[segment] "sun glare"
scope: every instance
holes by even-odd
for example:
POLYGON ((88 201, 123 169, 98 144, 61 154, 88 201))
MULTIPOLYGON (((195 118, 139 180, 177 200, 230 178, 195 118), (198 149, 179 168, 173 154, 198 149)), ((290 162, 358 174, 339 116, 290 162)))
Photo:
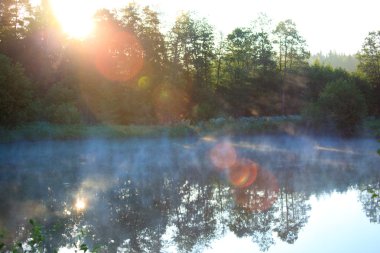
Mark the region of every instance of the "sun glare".
POLYGON ((85 210, 87 205, 86 200, 83 198, 79 198, 79 196, 76 200, 75 205, 74 205, 76 210, 79 212, 85 210))
POLYGON ((50 0, 51 7, 55 16, 60 24, 64 32, 68 34, 69 36, 80 39, 86 38, 93 31, 94 27, 93 15, 94 15, 96 11, 96 7, 93 0, 50 0))

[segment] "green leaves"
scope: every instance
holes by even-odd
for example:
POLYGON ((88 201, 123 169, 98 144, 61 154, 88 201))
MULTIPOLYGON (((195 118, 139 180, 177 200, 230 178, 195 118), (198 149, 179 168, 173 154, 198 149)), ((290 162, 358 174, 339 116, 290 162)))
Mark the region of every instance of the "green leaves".
POLYGON ((373 86, 379 85, 380 79, 380 69, 379 71, 380 65, 380 31, 375 32, 370 32, 366 38, 363 44, 362 49, 357 56, 360 62, 358 68, 367 75, 373 86))
POLYGON ((296 70, 301 67, 307 66, 307 61, 310 55, 310 54, 307 50, 306 42, 299 33, 296 27, 296 24, 291 20, 286 20, 279 23, 276 28, 274 34, 276 37, 275 43, 278 45, 279 50, 277 59, 278 63, 278 67, 280 71, 285 73, 288 70, 296 70))
POLYGON ((367 109, 364 97, 360 91, 356 86, 354 82, 341 79, 342 80, 335 81, 328 83, 321 93, 317 101, 309 105, 309 106, 305 111, 306 118, 315 126, 332 131, 336 131, 345 136, 349 136, 354 134, 361 123, 367 112, 367 109))
POLYGON ((368 187, 367 192, 371 194, 371 197, 372 199, 379 198, 379 193, 372 188, 369 188, 368 187))
POLYGON ((80 250, 84 251, 85 252, 89 249, 87 245, 84 243, 80 245, 80 250))
POLYGON ((45 239, 42 233, 42 228, 35 220, 31 219, 30 218, 29 222, 32 227, 31 235, 31 239, 28 243, 28 244, 32 249, 33 250, 39 248, 41 248, 44 240, 45 239))

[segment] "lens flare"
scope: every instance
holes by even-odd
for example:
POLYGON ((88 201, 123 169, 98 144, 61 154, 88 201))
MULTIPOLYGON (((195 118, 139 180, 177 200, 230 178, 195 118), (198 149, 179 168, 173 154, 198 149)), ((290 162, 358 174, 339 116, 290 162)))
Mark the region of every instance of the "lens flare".
POLYGON ((229 180, 233 186, 240 188, 246 188, 253 184, 255 181, 257 177, 258 165, 255 163, 249 160, 244 159, 240 159, 233 165, 229 171, 229 180))
POLYGON ((139 78, 138 83, 138 88, 145 90, 149 89, 151 85, 151 81, 149 77, 147 76, 143 76, 139 78))
POLYGON ((235 149, 232 144, 232 143, 228 141, 224 141, 224 142, 219 143, 211 150, 210 154, 210 158, 214 166, 220 170, 226 170, 230 168, 236 163, 237 155, 235 149))
POLYGON ((273 174, 269 171, 262 168, 258 168, 258 172, 256 180, 254 184, 249 187, 244 189, 240 188, 238 189, 234 189, 234 195, 236 204, 243 208, 247 209, 253 212, 263 212, 271 208, 276 201, 278 196, 279 188, 277 180, 273 174))
POLYGON ((125 32, 114 33, 110 38, 104 38, 99 44, 96 49, 95 56, 95 64, 99 72, 105 77, 110 80, 117 81, 127 81, 132 79, 139 73, 143 66, 144 52, 142 47, 137 39, 133 34, 125 32))

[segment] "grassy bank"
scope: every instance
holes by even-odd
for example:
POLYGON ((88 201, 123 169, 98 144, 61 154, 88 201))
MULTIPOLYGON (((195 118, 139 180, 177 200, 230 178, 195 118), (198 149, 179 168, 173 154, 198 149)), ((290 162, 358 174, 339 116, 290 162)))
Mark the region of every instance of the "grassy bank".
POLYGON ((120 138, 145 137, 176 137, 189 136, 195 134, 193 129, 189 126, 182 124, 167 126, 147 126, 143 125, 141 126, 131 125, 127 126, 119 125, 107 125, 103 124, 95 125, 55 125, 47 123, 34 123, 25 125, 12 129, 8 129, 0 128, 0 142, 10 142, 26 140, 30 141, 43 140, 67 140, 76 139, 99 138, 111 139, 120 138))
MULTIPOLYGON (((0 128, 0 142, 4 143, 9 142, 28 140, 30 141, 43 140, 65 140, 97 138, 113 139, 147 137, 145 138, 168 137, 172 138, 211 135, 217 136, 222 135, 266 134, 283 133, 294 135, 305 132, 304 123, 300 116, 277 116, 275 117, 255 117, 235 119, 229 118, 218 118, 194 124, 187 122, 169 125, 109 125, 104 124, 92 125, 57 125, 41 122, 25 125, 12 129, 0 128)), ((371 135, 380 136, 380 119, 369 118, 364 123, 364 132, 371 135)))

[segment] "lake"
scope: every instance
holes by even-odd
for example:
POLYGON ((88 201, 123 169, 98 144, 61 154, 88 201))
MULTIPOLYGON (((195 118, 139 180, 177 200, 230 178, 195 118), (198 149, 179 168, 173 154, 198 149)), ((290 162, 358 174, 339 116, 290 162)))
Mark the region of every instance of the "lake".
POLYGON ((57 141, 22 142, 0 145, 0 242, 4 242, 3 252, 9 250, 12 244, 19 242, 26 249, 36 235, 35 227, 43 236, 40 246, 47 252, 74 252, 84 246, 96 252, 316 252, 357 252, 380 253, 380 198, 375 196, 380 193, 380 157, 375 153, 380 144, 371 139, 347 139, 298 136, 266 135, 245 137, 223 137, 205 136, 201 138, 177 139, 149 139, 57 141), (37 225, 32 226, 29 222, 31 218, 37 225))

